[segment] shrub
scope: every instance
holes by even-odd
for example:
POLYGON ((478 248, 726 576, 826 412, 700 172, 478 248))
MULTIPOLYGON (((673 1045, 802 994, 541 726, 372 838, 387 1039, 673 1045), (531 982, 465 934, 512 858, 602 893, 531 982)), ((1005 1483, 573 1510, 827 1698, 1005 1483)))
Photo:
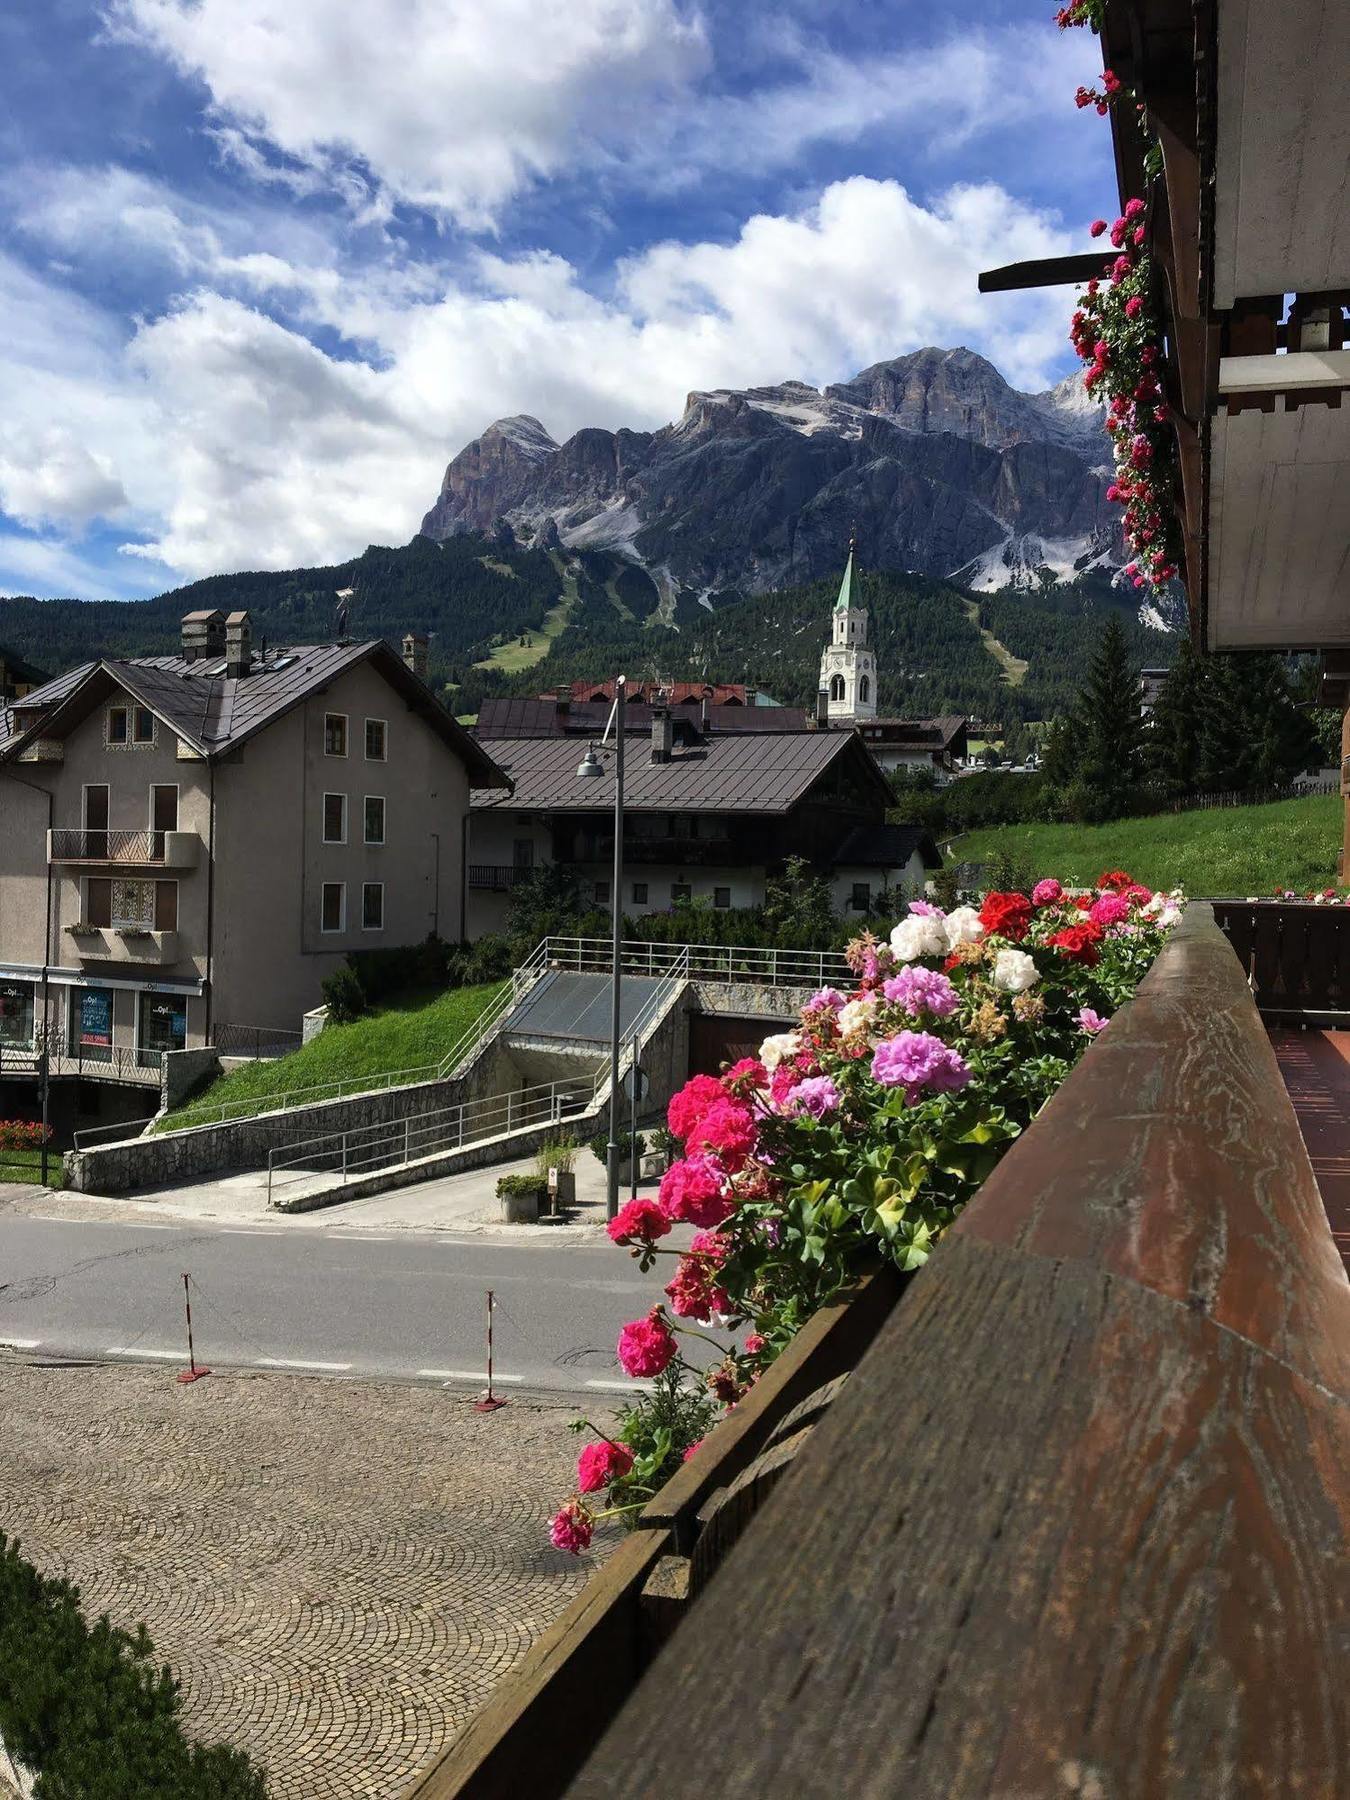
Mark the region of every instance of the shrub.
POLYGON ((0 1150, 40 1150, 44 1143, 50 1143, 54 1136, 53 1130, 36 1121, 9 1120, 0 1122, 0 1150))
POLYGON ((59 1578, 45 1578, 20 1556, 18 1543, 0 1534, 0 1732, 11 1755, 36 1773, 35 1800, 267 1800, 263 1775, 243 1752, 224 1745, 205 1747, 187 1740, 180 1723, 179 1686, 166 1667, 155 1668, 152 1644, 142 1624, 133 1634, 112 1625, 106 1615, 90 1626, 80 1613, 78 1588, 59 1578))
POLYGON ((358 1018, 368 1011, 368 999, 360 977, 351 966, 343 965, 324 978, 321 988, 331 1022, 337 1024, 348 1023, 358 1018))
POLYGON ((540 1145, 536 1153, 536 1169, 546 1181, 549 1169, 555 1168, 561 1173, 571 1173, 574 1167, 576 1156, 580 1147, 576 1140, 569 1135, 564 1134, 554 1138, 545 1139, 540 1145))
MULTIPOLYGON (((631 1160, 635 1150, 639 1158, 646 1150, 646 1139, 642 1133, 635 1134, 625 1131, 618 1134, 616 1141, 618 1145, 620 1163, 631 1160)), ((608 1148, 608 1131, 600 1131, 590 1140, 589 1147, 596 1158, 601 1164, 607 1166, 608 1148)))
POLYGON ((470 947, 465 962, 465 985, 475 985, 503 979, 510 975, 517 962, 513 940, 501 934, 486 934, 470 947))
POLYGON ((541 1199, 546 1192, 546 1180, 537 1174, 525 1174, 517 1173, 500 1176, 497 1181, 495 1191, 499 1197, 526 1197, 537 1194, 541 1199))

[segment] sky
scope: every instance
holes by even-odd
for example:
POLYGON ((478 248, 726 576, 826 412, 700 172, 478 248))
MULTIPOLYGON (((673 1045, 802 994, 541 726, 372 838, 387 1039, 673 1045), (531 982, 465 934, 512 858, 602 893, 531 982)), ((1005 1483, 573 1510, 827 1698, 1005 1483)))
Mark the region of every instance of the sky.
POLYGON ((1056 29, 1046 0, 501 0, 6 0, 0 11, 0 593, 132 598, 212 572, 332 563, 414 534, 451 457, 498 416, 529 412, 561 440, 584 425, 651 429, 679 416, 690 390, 801 379, 820 385, 926 344, 966 345, 988 356, 1017 387, 1044 389, 1074 366, 1064 335, 1072 290, 981 298, 980 268, 1091 247, 1085 228, 1114 198, 1109 131, 1072 93, 1101 70, 1094 38, 1056 29))

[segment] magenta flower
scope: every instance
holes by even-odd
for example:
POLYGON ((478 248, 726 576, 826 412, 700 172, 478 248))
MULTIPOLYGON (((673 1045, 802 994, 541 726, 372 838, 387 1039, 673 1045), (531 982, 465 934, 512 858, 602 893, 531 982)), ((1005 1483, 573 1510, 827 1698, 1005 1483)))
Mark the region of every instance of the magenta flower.
POLYGON ((1064 891, 1060 882, 1053 878, 1047 878, 1035 884, 1031 897, 1034 904, 1039 907, 1055 903, 1061 899, 1064 891))
POLYGON ((705 1153, 697 1152, 672 1164, 661 1180, 659 1191, 660 1209, 668 1220, 709 1228, 720 1224, 731 1212, 731 1203, 722 1196, 725 1183, 724 1173, 715 1160, 705 1153))
POLYGON ((784 1100, 783 1111, 788 1114, 805 1114, 817 1120, 838 1109, 842 1098, 834 1082, 827 1076, 804 1078, 790 1089, 784 1100))
POLYGON ((555 1548, 577 1555, 588 1548, 591 1541, 594 1522, 592 1516, 580 1500, 576 1499, 566 1503, 552 1519, 550 1527, 550 1539, 555 1548))
POLYGON ((931 1034, 906 1031, 877 1047, 872 1060, 872 1076, 880 1085, 904 1088, 907 1103, 913 1105, 925 1090, 937 1092, 956 1091, 964 1087, 971 1078, 969 1067, 960 1055, 931 1034))
POLYGON ((947 1017, 957 1009, 959 997, 953 984, 945 974, 922 965, 908 965, 883 984, 883 996, 889 1002, 899 1005, 912 1016, 917 1017, 926 1012, 936 1017, 947 1017))
POLYGON ((723 1097, 709 1106, 689 1135, 688 1146, 692 1151, 705 1149, 717 1153, 728 1170, 738 1169, 754 1147, 757 1135, 752 1114, 748 1108, 738 1102, 723 1097))
POLYGON ((1093 903, 1088 915, 1091 920, 1104 928, 1119 924, 1129 919, 1130 903, 1120 894, 1104 894, 1093 903))
POLYGON ((676 1093, 669 1102, 667 1120, 669 1130, 682 1141, 687 1140, 708 1108, 726 1096, 720 1080, 705 1074, 699 1074, 690 1078, 683 1088, 676 1093))
POLYGON ((628 1375, 635 1378, 645 1378, 660 1374, 676 1356, 676 1342, 660 1306, 653 1308, 647 1318, 628 1322, 622 1328, 617 1347, 618 1360, 628 1375))
POLYGON ((1100 237, 1107 229, 1107 221, 1098 217, 1089 225, 1089 233, 1094 238, 1100 237))
POLYGON ((808 1002, 805 1010, 827 1009, 837 1010, 845 1004, 845 996, 835 988, 827 986, 814 993, 808 1002))
POLYGON ((584 1494, 600 1490, 631 1471, 634 1460, 632 1452, 624 1446, 607 1440, 587 1444, 580 1453, 577 1470, 579 1491, 584 1494))
POLYGON ((650 1198, 638 1198, 625 1204, 607 1225, 607 1233, 615 1244, 624 1245, 636 1240, 649 1242, 668 1233, 671 1228, 671 1221, 658 1203, 650 1198))
POLYGON ((944 911, 941 907, 922 899, 916 899, 908 903, 908 916, 942 919, 946 916, 944 911))
POLYGON ((1094 1009, 1084 1006, 1076 1016, 1081 1031, 1090 1036, 1095 1036, 1104 1028, 1108 1021, 1097 1014, 1094 1009))

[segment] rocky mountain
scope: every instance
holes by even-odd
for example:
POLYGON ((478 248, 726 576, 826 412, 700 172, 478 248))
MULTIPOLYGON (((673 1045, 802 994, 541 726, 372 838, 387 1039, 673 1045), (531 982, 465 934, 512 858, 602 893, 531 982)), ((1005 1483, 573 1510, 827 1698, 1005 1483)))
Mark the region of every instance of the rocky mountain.
POLYGON ((731 589, 750 594, 803 583, 838 571, 842 547, 854 527, 865 565, 953 578, 975 591, 1038 585, 1042 569, 1061 579, 1122 562, 1117 512, 1105 499, 1110 467, 1102 410, 1087 399, 1076 376, 1039 395, 1015 391, 986 359, 967 349, 928 348, 875 365, 822 391, 796 380, 765 388, 690 393, 681 419, 654 432, 584 428, 560 446, 539 421, 525 414, 497 421, 453 459, 421 531, 437 541, 510 523, 520 544, 614 552, 649 570, 666 599, 683 589, 705 596, 731 589))

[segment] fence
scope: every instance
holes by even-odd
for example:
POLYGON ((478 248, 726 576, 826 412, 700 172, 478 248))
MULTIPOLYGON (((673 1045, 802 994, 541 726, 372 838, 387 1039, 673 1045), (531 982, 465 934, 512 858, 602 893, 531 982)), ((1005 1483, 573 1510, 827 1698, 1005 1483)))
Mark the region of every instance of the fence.
POLYGON ((286 1188, 326 1174, 345 1180, 399 1166, 442 1152, 451 1152, 477 1142, 545 1124, 561 1124, 584 1114, 595 1102, 596 1078, 584 1076, 454 1105, 430 1113, 319 1136, 267 1153, 267 1204, 273 1204, 286 1188))
POLYGON ((41 1076, 45 1054, 48 1078, 78 1076, 158 1087, 162 1058, 161 1051, 132 1046, 94 1046, 77 1044, 72 1047, 64 1033, 55 1028, 46 1033, 38 1026, 31 1044, 0 1044, 0 1077, 11 1075, 41 1076))
POLYGON ((1222 899, 1212 900, 1214 916, 1239 958, 1262 1016, 1271 1022, 1328 1024, 1350 1019, 1350 906, 1267 900, 1222 899))
MULTIPOLYGON (((892 1308, 821 1367, 802 1366, 829 1320, 821 1313, 639 1517, 637 1528, 452 1746, 406 1790, 415 1800, 610 1800, 621 1793, 704 1800, 709 1772, 689 1745, 715 1745, 719 1786, 729 1792, 975 1796, 1080 1792, 1190 1800, 1192 1796, 1350 1793, 1350 1701, 1338 1679, 1350 1593, 1350 1449, 1345 1279, 1289 1100, 1241 971, 1203 903, 1191 907, 1140 990, 1007 1155, 892 1308), (766 1435, 760 1410, 785 1363, 808 1389, 766 1435), (736 1646, 709 1680, 708 1645, 736 1646), (759 1433, 751 1461, 738 1456, 748 1427, 759 1433)), ((834 1321, 844 1331, 862 1295, 834 1321)))
POLYGON ((212 1045, 223 1055, 237 1055, 275 1059, 289 1054, 301 1047, 304 1038, 300 1031, 280 1028, 240 1025, 218 1022, 212 1026, 212 1045))

